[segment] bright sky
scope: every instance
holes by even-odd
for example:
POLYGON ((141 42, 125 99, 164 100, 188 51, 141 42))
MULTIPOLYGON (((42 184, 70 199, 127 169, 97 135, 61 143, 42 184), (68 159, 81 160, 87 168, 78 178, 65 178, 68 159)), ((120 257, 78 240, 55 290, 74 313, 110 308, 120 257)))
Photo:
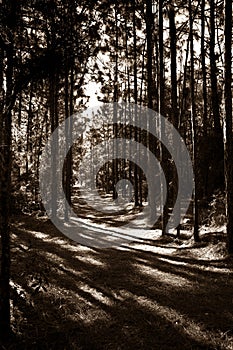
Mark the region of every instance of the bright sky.
POLYGON ((85 89, 88 96, 90 96, 89 102, 87 104, 88 107, 93 107, 98 105, 101 104, 98 100, 97 97, 98 92, 99 94, 100 88, 100 84, 95 82, 89 82, 85 89))

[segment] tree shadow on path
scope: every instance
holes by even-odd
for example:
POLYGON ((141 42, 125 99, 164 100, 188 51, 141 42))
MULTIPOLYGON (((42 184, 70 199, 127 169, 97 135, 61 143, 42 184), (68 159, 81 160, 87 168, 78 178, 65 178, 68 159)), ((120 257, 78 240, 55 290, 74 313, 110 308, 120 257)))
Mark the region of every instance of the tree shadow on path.
POLYGON ((107 349, 112 350, 125 349, 231 349, 233 345, 233 323, 232 270, 230 266, 223 267, 179 255, 179 249, 174 253, 168 249, 167 254, 150 251, 148 245, 146 250, 128 246, 125 250, 107 249, 91 249, 73 242, 60 234, 48 220, 40 220, 25 216, 16 221, 12 228, 13 235, 12 256, 12 298, 14 302, 13 329, 17 338, 17 346, 10 342, 8 349, 107 349))

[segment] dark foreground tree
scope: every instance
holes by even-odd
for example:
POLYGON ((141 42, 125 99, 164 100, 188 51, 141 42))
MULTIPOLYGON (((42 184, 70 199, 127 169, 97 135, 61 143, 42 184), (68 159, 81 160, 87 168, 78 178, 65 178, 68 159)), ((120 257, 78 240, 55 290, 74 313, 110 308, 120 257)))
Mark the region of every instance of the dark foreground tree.
POLYGON ((1 90, 2 94, 0 122, 1 122, 0 147, 1 148, 0 159, 0 219, 1 255, 1 266, 0 289, 0 341, 8 337, 10 330, 10 230, 9 226, 10 208, 11 171, 11 136, 12 114, 13 86, 14 62, 14 31, 16 24, 16 4, 12 1, 5 1, 3 4, 3 9, 1 13, 1 22, 6 28, 6 32, 9 41, 6 47, 1 46, 1 90), (6 58, 6 68, 4 68, 3 54, 6 58), (4 90, 4 79, 6 84, 4 90))

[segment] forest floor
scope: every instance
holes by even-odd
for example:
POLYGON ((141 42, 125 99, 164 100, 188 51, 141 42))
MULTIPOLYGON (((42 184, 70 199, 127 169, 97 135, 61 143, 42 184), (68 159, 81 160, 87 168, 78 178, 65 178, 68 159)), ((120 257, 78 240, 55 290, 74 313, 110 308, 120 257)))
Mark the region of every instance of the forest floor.
POLYGON ((46 217, 19 215, 12 220, 12 278, 11 282, 13 339, 1 349, 44 349, 90 350, 101 349, 111 350, 164 349, 233 349, 233 262, 225 253, 225 237, 224 228, 202 228, 201 233, 202 243, 194 244, 190 231, 182 231, 182 239, 178 240, 174 237, 161 237, 161 231, 154 230, 153 239, 130 243, 121 248, 89 248, 72 241, 60 233, 46 217))

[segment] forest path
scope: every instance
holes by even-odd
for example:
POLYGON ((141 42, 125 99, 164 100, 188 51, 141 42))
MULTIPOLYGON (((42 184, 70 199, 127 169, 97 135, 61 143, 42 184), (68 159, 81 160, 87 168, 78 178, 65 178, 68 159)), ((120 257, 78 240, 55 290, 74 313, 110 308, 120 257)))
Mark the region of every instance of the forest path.
POLYGON ((169 237, 161 238, 161 233, 155 230, 153 240, 133 243, 118 249, 109 248, 105 249, 89 248, 73 242, 59 232, 48 219, 29 216, 21 216, 14 219, 12 225, 12 297, 14 301, 13 328, 17 336, 17 346, 11 345, 10 349, 103 349, 113 350, 156 349, 233 349, 233 278, 232 262, 223 256, 223 244, 218 241, 223 238, 223 232, 203 232, 201 244, 197 247, 190 238, 190 233, 184 233, 182 241, 169 237))
MULTIPOLYGON (((161 209, 159 205, 157 207, 157 215, 154 216, 154 209, 152 216, 148 202, 144 202, 142 207, 135 207, 133 202, 127 201, 123 209, 114 211, 112 206, 113 202, 111 194, 103 195, 98 197, 91 191, 87 193, 79 189, 76 189, 76 194, 72 199, 73 210, 77 217, 72 216, 67 224, 69 231, 73 234, 67 235, 78 242, 88 246, 103 247, 115 247, 127 245, 131 242, 141 242, 147 244, 156 240, 161 237, 161 213, 161 209)), ((189 211, 185 216, 184 223, 181 228, 185 228, 185 241, 191 237, 191 232, 187 231, 192 222, 192 213, 190 213, 191 205, 189 211)), ((185 212, 186 203, 181 201, 181 212, 185 212)), ((172 233, 176 234, 175 229, 172 233)), ((172 214, 172 208, 169 213, 172 214)))

